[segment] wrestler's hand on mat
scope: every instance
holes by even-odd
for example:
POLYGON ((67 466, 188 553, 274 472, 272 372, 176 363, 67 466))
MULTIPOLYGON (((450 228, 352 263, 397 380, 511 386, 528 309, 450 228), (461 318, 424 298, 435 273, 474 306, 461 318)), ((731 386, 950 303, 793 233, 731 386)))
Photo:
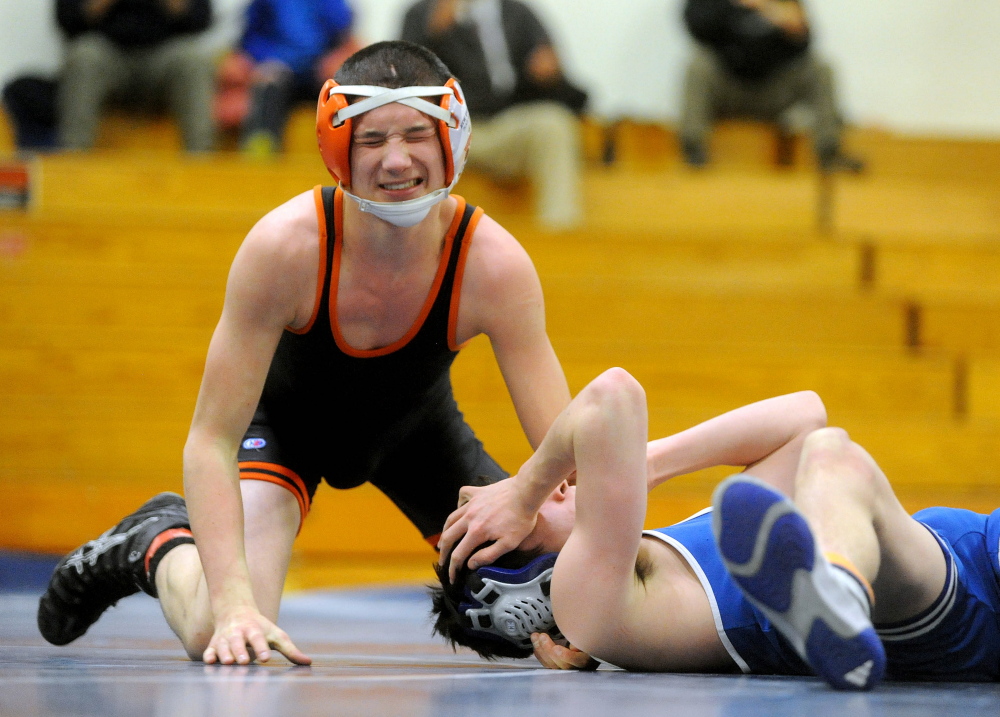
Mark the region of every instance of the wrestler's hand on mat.
POLYGON ((267 662, 271 656, 271 649, 277 650, 291 662, 301 665, 311 664, 311 659, 299 650, 284 631, 251 607, 244 606, 225 613, 216 622, 216 628, 208 646, 203 654, 203 661, 207 664, 219 663, 225 665, 235 664, 246 665, 255 659, 260 662, 267 662))
POLYGON ((454 581, 458 569, 468 561, 469 569, 474 569, 491 563, 504 554, 516 548, 531 532, 536 522, 537 514, 524 506, 526 502, 520 494, 517 481, 512 478, 482 487, 464 486, 459 491, 459 507, 447 519, 438 544, 440 551, 440 565, 451 554, 449 569, 450 580, 454 581), (489 546, 473 554, 477 547, 492 541, 496 541, 489 546))
POLYGON ((554 642, 548 634, 540 633, 534 633, 531 637, 535 657, 545 667, 549 669, 568 670, 572 669, 589 671, 597 669, 599 662, 586 653, 572 646, 565 647, 554 642))

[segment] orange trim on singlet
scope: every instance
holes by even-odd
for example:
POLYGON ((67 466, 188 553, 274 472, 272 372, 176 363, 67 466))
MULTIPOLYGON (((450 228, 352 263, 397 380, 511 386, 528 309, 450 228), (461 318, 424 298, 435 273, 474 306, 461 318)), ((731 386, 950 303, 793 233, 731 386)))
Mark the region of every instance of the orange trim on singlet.
POLYGON ((418 334, 428 316, 436 300, 450 260, 451 249, 465 210, 466 202, 461 196, 453 195, 457 201, 457 207, 452 221, 446 234, 437 272, 430 290, 419 315, 409 329, 401 338, 386 346, 368 350, 357 349, 349 345, 340 332, 337 314, 337 295, 339 291, 339 278, 342 249, 342 214, 338 211, 333 263, 330 280, 330 292, 329 305, 331 330, 338 348, 347 355, 358 358, 372 358, 389 354, 402 348, 418 334))
POLYGON ((188 537, 193 538, 191 530, 184 528, 174 528, 163 531, 154 538, 146 552, 144 562, 144 570, 148 577, 150 563, 152 558, 160 547, 171 540, 180 537, 188 537))
MULTIPOLYGON (((326 216, 322 193, 323 185, 316 185, 313 190, 315 204, 318 218, 319 236, 319 250, 316 293, 312 312, 307 324, 300 328, 285 327, 290 332, 296 334, 304 334, 309 332, 313 326, 320 309, 326 268, 327 238, 326 216)), ((341 207, 335 207, 335 212, 339 215, 341 207)))
POLYGON ((453 351, 458 351, 469 343, 470 339, 459 345, 457 341, 457 328, 459 304, 465 265, 469 250, 473 240, 476 227, 484 212, 481 207, 476 207, 466 229, 464 242, 461 246, 456 268, 449 311, 448 330, 448 346, 453 351))
POLYGON ((243 479, 270 482, 283 487, 292 492, 299 504, 301 513, 300 530, 311 507, 311 503, 307 489, 301 478, 293 471, 283 466, 273 463, 249 461, 239 462, 240 478, 243 479), (274 473, 278 473, 288 479, 287 481, 265 472, 257 471, 270 471, 274 473))

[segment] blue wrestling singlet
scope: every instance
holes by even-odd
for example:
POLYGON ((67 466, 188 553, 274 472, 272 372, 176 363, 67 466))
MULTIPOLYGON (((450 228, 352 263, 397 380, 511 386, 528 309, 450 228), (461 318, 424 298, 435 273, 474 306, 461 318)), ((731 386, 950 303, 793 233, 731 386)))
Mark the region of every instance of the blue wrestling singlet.
MULTIPOLYGON (((928 527, 940 540, 948 565, 948 574, 942 594, 926 611, 901 624, 875 625, 888 655, 887 678, 894 679, 973 681, 1000 681, 1000 508, 989 516, 952 508, 932 508, 915 513, 914 518, 928 527)), ((751 605, 725 570, 712 534, 710 508, 680 523, 665 528, 644 531, 644 535, 657 539, 677 549, 695 572, 709 596, 719 636, 728 652, 743 672, 762 674, 813 674, 810 669, 761 612, 751 605)))
POLYGON ((795 675, 812 675, 812 671, 761 612, 750 604, 724 567, 713 536, 710 507, 684 521, 664 528, 644 531, 643 535, 658 539, 674 548, 683 556, 700 580, 709 598, 720 639, 732 658, 744 673, 795 675))
POLYGON ((913 517, 930 529, 942 545, 949 567, 942 594, 927 610, 903 623, 875 626, 885 648, 888 661, 887 677, 895 679, 974 681, 1000 681, 1000 564, 997 559, 1000 546, 1000 508, 988 516, 963 509, 936 507, 916 512, 913 517))

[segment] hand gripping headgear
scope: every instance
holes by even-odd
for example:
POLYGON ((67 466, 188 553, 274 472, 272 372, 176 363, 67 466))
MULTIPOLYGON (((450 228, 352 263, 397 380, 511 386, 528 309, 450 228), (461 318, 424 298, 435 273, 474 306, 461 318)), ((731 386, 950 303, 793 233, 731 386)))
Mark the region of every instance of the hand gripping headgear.
POLYGON ((457 612, 465 630, 481 637, 499 638, 523 648, 531 649, 531 633, 547 633, 558 641, 563 639, 554 621, 550 596, 551 577, 558 553, 550 553, 536 558, 521 568, 512 570, 488 565, 470 573, 465 583, 465 599, 459 604, 457 612))
POLYGON ((340 85, 331 79, 326 82, 320 93, 317 109, 317 136, 320 153, 328 170, 349 197, 357 201, 363 211, 370 212, 398 226, 412 226, 424 218, 432 206, 447 197, 464 169, 471 138, 471 121, 460 86, 452 77, 444 86, 411 86, 394 89, 367 85, 340 85), (358 198, 347 190, 351 185, 350 154, 354 117, 391 102, 397 102, 413 108, 437 120, 437 127, 445 164, 445 187, 418 198, 399 202, 377 202, 358 198), (358 96, 366 98, 350 104, 346 96, 358 96), (427 101, 425 97, 440 97, 438 104, 427 101))

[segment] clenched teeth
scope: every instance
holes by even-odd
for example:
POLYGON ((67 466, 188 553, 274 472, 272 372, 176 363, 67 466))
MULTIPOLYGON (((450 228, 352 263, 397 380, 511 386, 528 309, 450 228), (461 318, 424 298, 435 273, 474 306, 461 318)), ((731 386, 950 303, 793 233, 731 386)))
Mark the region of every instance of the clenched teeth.
POLYGON ((384 183, 380 185, 383 189, 391 191, 402 190, 408 189, 417 186, 421 181, 418 177, 407 181, 395 183, 384 183))

